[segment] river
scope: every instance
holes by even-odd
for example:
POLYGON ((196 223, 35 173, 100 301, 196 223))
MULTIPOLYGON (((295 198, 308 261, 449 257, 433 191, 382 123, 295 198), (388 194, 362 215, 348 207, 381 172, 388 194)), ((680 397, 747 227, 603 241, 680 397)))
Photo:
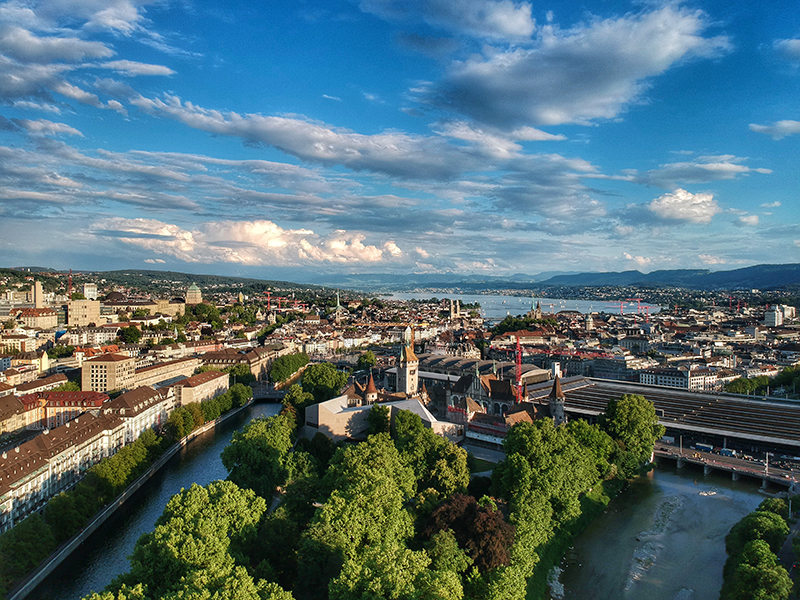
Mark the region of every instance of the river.
MULTIPOLYGON (((703 600, 717 597, 722 581, 722 567, 725 561, 724 538, 731 526, 756 507, 764 497, 758 493, 759 483, 745 478, 736 483, 723 474, 713 473, 707 476, 689 467, 679 470, 669 464, 663 464, 645 477, 637 479, 578 539, 565 561, 561 580, 565 588, 564 599, 593 600, 703 600)), ((234 432, 252 418, 276 414, 281 406, 274 404, 255 404, 216 429, 195 440, 172 459, 129 501, 122 510, 90 538, 28 597, 33 600, 76 600, 93 591, 100 591, 116 576, 129 569, 127 558, 141 534, 150 531, 171 496, 194 483, 204 484, 227 476, 219 456, 234 432)))
POLYGON ((715 473, 705 476, 702 471, 686 467, 680 470, 668 463, 663 463, 645 477, 639 478, 599 517, 579 536, 562 565, 564 569, 560 579, 564 586, 564 600, 704 600, 717 598, 722 584, 722 570, 726 557, 724 539, 732 525, 757 507, 765 497, 758 492, 759 482, 745 478, 733 483, 729 474, 715 473))
POLYGON ((85 542, 27 597, 31 600, 76 600, 94 591, 100 591, 118 575, 129 570, 128 556, 132 551, 136 541, 142 534, 153 530, 155 522, 172 496, 195 483, 203 485, 215 480, 227 478, 227 472, 221 462, 220 454, 231 438, 234 431, 241 428, 253 418, 278 414, 281 405, 259 403, 251 406, 190 443, 164 465, 119 511, 85 542))
MULTIPOLYGON (((434 296, 440 299, 448 298, 470 304, 477 302, 481 305, 481 315, 484 319, 493 320, 501 320, 509 315, 516 316, 527 313, 538 300, 544 313, 555 313, 565 310, 575 310, 581 313, 602 312, 620 314, 620 302, 575 300, 544 298, 534 298, 519 296, 495 295, 456 294, 444 295, 439 294, 409 293, 397 292, 386 296, 390 299, 395 300, 428 299, 434 296)), ((625 302, 623 310, 624 314, 635 314, 638 309, 637 302, 625 302)), ((641 303, 641 313, 647 306, 650 314, 655 314, 662 309, 658 306, 641 303)))

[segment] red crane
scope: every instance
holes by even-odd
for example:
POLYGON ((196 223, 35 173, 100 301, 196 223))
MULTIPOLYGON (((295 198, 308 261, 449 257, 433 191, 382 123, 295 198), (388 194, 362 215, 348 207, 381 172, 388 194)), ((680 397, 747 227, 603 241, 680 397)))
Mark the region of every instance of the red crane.
POLYGON ((268 304, 268 310, 271 310, 271 291, 266 291, 262 293, 267 296, 268 304))
POLYGON ((516 381, 517 387, 516 392, 516 403, 522 403, 522 379, 521 364, 522 354, 520 340, 519 335, 516 338, 516 381))
POLYGON ((625 302, 626 301, 630 301, 631 302, 636 301, 637 303, 637 314, 639 314, 641 310, 641 303, 642 299, 640 298, 626 298, 625 302))

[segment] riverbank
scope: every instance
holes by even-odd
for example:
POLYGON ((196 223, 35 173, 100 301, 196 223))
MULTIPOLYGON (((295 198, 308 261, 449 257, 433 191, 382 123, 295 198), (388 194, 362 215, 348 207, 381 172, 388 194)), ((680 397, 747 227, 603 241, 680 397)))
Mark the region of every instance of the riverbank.
MULTIPOLYGON (((609 504, 628 485, 626 480, 610 480, 600 482, 580 499, 581 507, 581 515, 559 528, 549 542, 537 550, 539 561, 534 568, 533 575, 528 579, 527 600, 540 600, 546 597, 550 585, 557 582, 551 581, 551 573, 562 561, 577 536, 581 533, 601 514, 606 510, 609 504)), ((555 593, 552 597, 564 597, 555 593)))
POLYGON ((224 415, 199 427, 186 436, 172 445, 138 478, 128 486, 118 496, 91 519, 81 531, 60 546, 47 558, 34 571, 7 594, 6 600, 23 600, 49 575, 63 562, 92 534, 96 531, 113 515, 154 475, 172 458, 189 443, 251 406, 253 402, 252 399, 242 406, 231 410, 224 415))

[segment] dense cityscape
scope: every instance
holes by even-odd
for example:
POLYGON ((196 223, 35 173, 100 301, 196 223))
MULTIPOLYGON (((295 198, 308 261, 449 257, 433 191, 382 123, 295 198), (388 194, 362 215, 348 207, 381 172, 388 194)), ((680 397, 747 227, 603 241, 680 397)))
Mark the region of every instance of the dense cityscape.
MULTIPOLYGON (((263 292, 251 282, 183 286, 178 280, 150 280, 149 289, 111 283, 101 274, 6 269, 0 282, 0 346, 0 431, 3 447, 0 482, 0 546, 11 554, 35 519, 54 538, 31 563, 8 568, 4 586, 12 586, 61 542, 81 533, 81 525, 128 484, 141 467, 110 465, 124 449, 142 447, 144 465, 157 458, 166 444, 195 435, 254 400, 282 401, 292 424, 282 435, 296 437, 321 469, 320 444, 352 444, 381 429, 376 418, 399 423, 406 412, 439 439, 428 462, 454 442, 471 451, 446 459, 454 471, 428 491, 448 495, 466 487, 466 474, 492 465, 474 457, 483 450, 509 452, 522 426, 565 425, 582 445, 594 444, 575 423, 608 423, 607 409, 620 398, 640 398, 651 405, 652 438, 636 460, 606 448, 584 481, 605 480, 613 491, 620 475, 633 476, 654 448, 659 458, 753 477, 794 493, 795 469, 800 469, 800 406, 795 373, 800 360, 800 321, 792 304, 749 304, 728 295, 670 290, 670 307, 642 303, 642 289, 601 288, 578 298, 617 299, 616 310, 580 312, 531 299, 527 311, 503 318, 485 319, 481 303, 463 304, 458 297, 399 300, 353 292, 271 282, 263 292), (88 514, 73 512, 73 495, 96 494, 88 514), (751 418, 714 417, 709 403, 737 413, 749 409, 751 418), (755 425, 762 418, 783 420, 762 430, 755 425), (115 470, 114 483, 98 481, 115 470), (747 406, 758 398, 763 407, 747 406)), ((222 456, 230 479, 270 499, 286 485, 285 504, 310 476, 281 445, 280 472, 252 481, 252 467, 222 456)), ((469 554, 481 573, 515 565, 511 546, 505 559, 469 554)), ((304 599, 318 595, 286 574, 274 580, 304 599)), ((574 502, 588 487, 555 492, 559 502, 574 502)), ((518 492, 484 487, 498 503, 518 492)), ((589 468, 578 461, 563 466, 569 470, 589 468)), ((795 298, 789 293, 765 292, 772 297, 795 298)), ((468 488, 489 484, 473 477, 468 488)), ((749 289, 749 302, 763 293, 749 289)), ((269 597, 283 597, 277 586, 269 597)))
POLYGON ((0 0, 0 600, 800 600, 800 138, 800 27, 793 3, 734 0, 300 0, 0 0))

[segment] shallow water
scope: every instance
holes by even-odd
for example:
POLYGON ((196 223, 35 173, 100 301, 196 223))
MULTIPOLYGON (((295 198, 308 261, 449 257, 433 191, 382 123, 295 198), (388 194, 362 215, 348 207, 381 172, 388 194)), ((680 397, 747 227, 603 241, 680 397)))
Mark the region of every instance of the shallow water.
POLYGON ((723 474, 715 473, 705 476, 700 472, 660 464, 656 470, 634 482, 578 539, 561 566, 563 570, 559 579, 564 586, 563 599, 598 600, 707 600, 717 598, 722 584, 722 570, 726 557, 724 539, 732 525, 754 509, 765 497, 758 493, 759 484, 754 481, 733 482, 723 474))

